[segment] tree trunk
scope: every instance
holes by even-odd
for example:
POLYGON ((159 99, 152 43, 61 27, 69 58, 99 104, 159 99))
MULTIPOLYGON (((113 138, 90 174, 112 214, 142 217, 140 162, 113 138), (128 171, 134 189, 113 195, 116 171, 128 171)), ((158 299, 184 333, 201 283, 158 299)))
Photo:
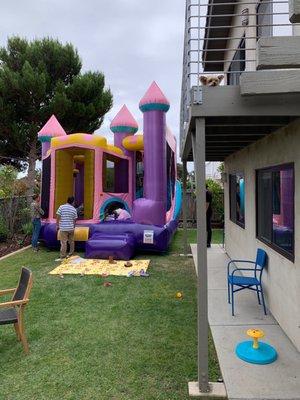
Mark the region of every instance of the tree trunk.
POLYGON ((35 182, 35 168, 37 157, 37 141, 33 140, 31 144, 31 145, 28 158, 28 162, 27 183, 28 187, 27 194, 27 199, 29 205, 30 203, 34 192, 35 182))

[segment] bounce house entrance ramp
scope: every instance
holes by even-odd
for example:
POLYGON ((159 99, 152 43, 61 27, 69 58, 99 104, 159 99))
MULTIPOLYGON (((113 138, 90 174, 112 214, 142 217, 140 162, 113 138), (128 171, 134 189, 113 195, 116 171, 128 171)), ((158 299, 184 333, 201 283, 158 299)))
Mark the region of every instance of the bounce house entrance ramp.
POLYGON ((130 260, 134 256, 136 243, 134 235, 130 234, 118 234, 118 235, 99 233, 101 232, 95 232, 86 243, 86 247, 85 256, 92 259, 108 259, 111 255, 114 259, 123 260, 130 260))

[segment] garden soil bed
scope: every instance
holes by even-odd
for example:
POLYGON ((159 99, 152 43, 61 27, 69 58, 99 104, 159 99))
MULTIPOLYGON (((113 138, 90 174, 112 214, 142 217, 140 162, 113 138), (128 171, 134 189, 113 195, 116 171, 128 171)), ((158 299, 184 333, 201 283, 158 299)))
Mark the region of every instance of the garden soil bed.
POLYGON ((0 257, 2 257, 22 248, 30 244, 30 237, 24 237, 24 235, 19 235, 6 242, 2 243, 0 243, 0 257))

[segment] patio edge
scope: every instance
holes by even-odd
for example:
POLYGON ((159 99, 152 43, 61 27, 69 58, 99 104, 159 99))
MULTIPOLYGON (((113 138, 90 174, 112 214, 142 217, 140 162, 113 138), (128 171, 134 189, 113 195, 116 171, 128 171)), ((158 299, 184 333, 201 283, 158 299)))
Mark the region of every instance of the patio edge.
POLYGON ((1 257, 0 256, 0 261, 4 260, 5 259, 10 257, 11 256, 15 255, 24 251, 25 250, 30 248, 31 246, 32 245, 27 245, 29 246, 26 246, 13 252, 8 254, 1 257))

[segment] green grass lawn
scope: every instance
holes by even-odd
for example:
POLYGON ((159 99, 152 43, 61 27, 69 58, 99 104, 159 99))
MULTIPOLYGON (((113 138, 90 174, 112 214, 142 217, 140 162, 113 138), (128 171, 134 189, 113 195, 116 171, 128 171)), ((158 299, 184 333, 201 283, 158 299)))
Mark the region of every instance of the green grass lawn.
MULTIPOLYGON (((192 259, 177 258, 176 254, 182 252, 182 231, 178 231, 169 254, 164 256, 151 256, 151 263, 149 268, 150 278, 109 277, 113 287, 102 287, 103 279, 91 276, 67 276, 63 278, 47 275, 57 264, 53 261, 59 253, 42 250, 36 254, 29 250, 0 262, 0 289, 16 286, 21 265, 30 266, 35 276, 30 302, 25 312, 27 335, 31 353, 25 357, 20 343, 16 339, 13 325, 0 326, 0 400, 88 400, 106 399, 113 400, 171 400, 188 399, 187 382, 197 379, 196 281, 192 259), (175 294, 178 290, 184 292, 184 300, 175 300, 175 294)), ((220 374, 213 346, 210 338, 210 380, 216 380, 220 374)), ((189 230, 190 238, 194 242, 194 232, 189 230)))
MULTIPOLYGON (((183 246, 182 241, 183 239, 182 230, 179 230, 177 235, 175 237, 170 247, 170 251, 173 252, 179 251, 179 253, 183 253, 183 246)), ((212 234, 212 243, 215 244, 222 244, 223 242, 223 230, 221 229, 213 229, 212 234)), ((197 234, 196 229, 189 229, 187 230, 188 234, 188 243, 196 243, 197 241, 197 234)), ((190 253, 190 248, 188 250, 190 253)))

